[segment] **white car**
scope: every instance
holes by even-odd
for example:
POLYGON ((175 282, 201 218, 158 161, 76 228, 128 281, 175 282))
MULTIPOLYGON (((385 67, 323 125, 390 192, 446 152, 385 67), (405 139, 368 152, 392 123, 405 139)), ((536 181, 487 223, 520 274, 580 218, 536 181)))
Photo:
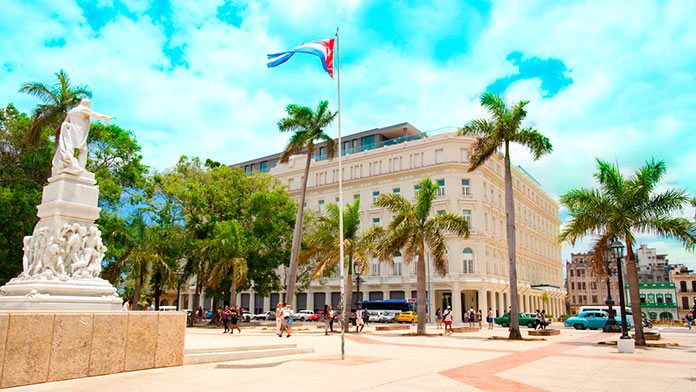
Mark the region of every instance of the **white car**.
POLYGON ((294 313, 294 319, 297 320, 304 321, 310 316, 314 314, 314 312, 310 310, 301 310, 298 312, 294 313))
POLYGON ((383 315, 383 312, 381 311, 369 311, 369 317, 368 321, 371 322, 380 322, 381 319, 383 315))
POLYGON ((394 318, 399 314, 401 313, 400 311, 386 310, 388 311, 384 311, 380 318, 379 322, 387 323, 391 323, 394 322, 394 318))

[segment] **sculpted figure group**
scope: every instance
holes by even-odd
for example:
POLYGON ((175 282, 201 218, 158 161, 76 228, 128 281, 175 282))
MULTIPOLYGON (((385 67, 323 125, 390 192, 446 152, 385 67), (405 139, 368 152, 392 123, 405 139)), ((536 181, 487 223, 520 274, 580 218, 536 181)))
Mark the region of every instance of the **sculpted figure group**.
POLYGON ((56 238, 51 233, 51 229, 47 227, 40 227, 36 235, 24 237, 24 251, 23 264, 24 272, 18 277, 23 280, 30 279, 57 279, 65 281, 74 278, 97 278, 101 270, 101 263, 107 248, 102 244, 101 233, 95 225, 86 227, 74 222, 74 224, 64 224, 56 238))

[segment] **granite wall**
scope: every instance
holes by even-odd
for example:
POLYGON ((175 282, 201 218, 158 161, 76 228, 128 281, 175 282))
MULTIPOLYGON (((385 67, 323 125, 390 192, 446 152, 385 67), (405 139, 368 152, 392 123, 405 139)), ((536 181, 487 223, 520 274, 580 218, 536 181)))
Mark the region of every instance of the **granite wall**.
POLYGON ((183 365, 186 316, 184 312, 117 312, 111 313, 63 312, 49 313, 14 312, 0 314, 0 388, 108 374, 136 370, 183 365))

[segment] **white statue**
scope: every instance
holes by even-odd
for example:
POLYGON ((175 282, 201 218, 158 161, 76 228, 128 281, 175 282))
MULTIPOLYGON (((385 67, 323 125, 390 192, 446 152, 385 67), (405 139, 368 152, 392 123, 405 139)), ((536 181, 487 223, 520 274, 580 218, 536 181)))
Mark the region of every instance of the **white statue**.
POLYGON ((23 268, 22 276, 26 276, 29 272, 29 267, 33 262, 33 245, 32 241, 33 237, 31 236, 25 236, 23 239, 23 251, 24 251, 22 260, 23 268))
POLYGON ((91 110, 91 100, 87 99, 82 99, 79 105, 69 111, 67 116, 62 124, 57 149, 52 160, 53 174, 64 173, 79 175, 86 168, 87 154, 87 141, 90 128, 90 119, 93 117, 97 119, 108 121, 111 117, 91 110), (79 150, 79 155, 76 160, 74 153, 75 148, 79 150))

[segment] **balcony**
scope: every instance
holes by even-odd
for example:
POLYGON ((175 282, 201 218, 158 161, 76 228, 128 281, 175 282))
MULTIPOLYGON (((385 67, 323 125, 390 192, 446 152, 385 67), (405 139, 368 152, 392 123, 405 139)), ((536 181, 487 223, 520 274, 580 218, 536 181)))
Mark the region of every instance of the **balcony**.
MULTIPOLYGON (((380 142, 365 144, 355 148, 351 147, 343 149, 343 156, 348 155, 360 152, 374 149, 398 144, 414 140, 416 140, 426 137, 422 134, 417 134, 415 135, 411 135, 403 136, 398 138, 380 141, 380 142)), ((314 157, 316 161, 321 161, 327 159, 327 154, 315 154, 314 157)))

